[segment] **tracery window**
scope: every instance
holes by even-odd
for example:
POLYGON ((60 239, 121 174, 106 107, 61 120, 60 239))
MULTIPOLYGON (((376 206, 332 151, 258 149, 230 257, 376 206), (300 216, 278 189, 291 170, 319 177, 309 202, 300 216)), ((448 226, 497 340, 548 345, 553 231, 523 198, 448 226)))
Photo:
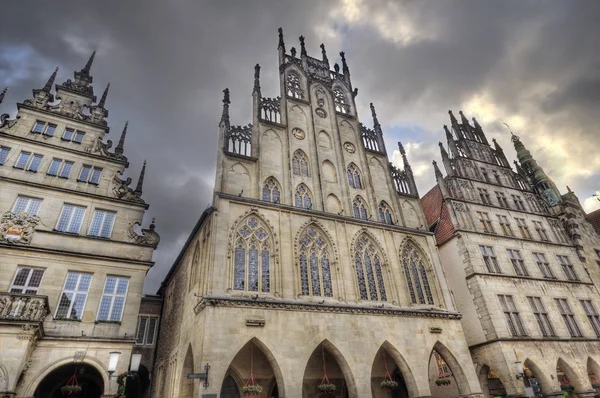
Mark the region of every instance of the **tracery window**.
POLYGON ((391 209, 389 205, 384 201, 380 202, 380 203, 378 208, 380 221, 383 223, 389 224, 393 224, 392 210, 391 209))
POLYGON ((348 167, 347 172, 348 182, 350 186, 351 187, 357 189, 362 189, 363 187, 362 185, 360 172, 357 166, 353 163, 351 163, 348 167))
POLYGON ((434 304, 433 298, 425 267, 425 262, 417 247, 413 243, 408 243, 405 247, 402 253, 401 258, 408 287, 412 303, 417 304, 434 304))
POLYGON ((262 200, 267 201, 274 203, 279 203, 280 199, 280 189, 276 179, 272 177, 268 177, 263 186, 262 195, 262 200))
POLYGON ((303 98, 303 91, 301 87, 301 81, 299 77, 296 73, 290 72, 289 72, 287 76, 286 93, 289 97, 301 99, 303 98))
POLYGON ((294 154, 292 160, 292 164, 293 174, 302 176, 307 177, 309 176, 308 159, 304 152, 298 149, 294 154))
POLYGON ((359 196, 356 196, 353 202, 353 214, 355 218, 357 218, 367 220, 368 216, 366 204, 363 199, 359 196))
POLYGON ((301 294, 305 295, 333 297, 330 266, 330 252, 332 250, 321 232, 316 227, 309 225, 299 238, 299 250, 298 257, 300 273, 301 287, 301 294))
POLYGON ((270 269, 271 239, 268 230, 258 218, 254 216, 249 216, 238 228, 235 235, 234 258, 234 272, 233 289, 268 293, 270 290, 270 269))
POLYGON ((372 240, 363 235, 359 239, 355 247, 354 254, 359 291, 361 300, 383 301, 387 300, 382 271, 382 262, 380 254, 372 240))
POLYGON ((347 103, 345 94, 341 89, 337 88, 333 90, 335 107, 336 111, 341 113, 346 114, 350 113, 350 107, 347 103))
POLYGON ((312 202, 310 192, 308 188, 305 184, 301 184, 296 188, 295 197, 295 206, 300 208, 311 209, 312 207, 312 202))

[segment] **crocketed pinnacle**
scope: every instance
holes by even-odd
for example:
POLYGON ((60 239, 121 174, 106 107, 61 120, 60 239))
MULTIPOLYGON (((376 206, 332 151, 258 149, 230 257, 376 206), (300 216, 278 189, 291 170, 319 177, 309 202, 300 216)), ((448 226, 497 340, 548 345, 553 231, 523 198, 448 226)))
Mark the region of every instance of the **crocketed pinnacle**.
POLYGON ((124 151, 124 144, 127 132, 128 124, 128 120, 125 124, 124 128, 120 137, 118 144, 115 148, 115 154, 122 155, 124 151))
POLYGON ((230 93, 228 88, 225 88, 223 91, 224 94, 222 102, 223 102, 223 107, 222 114, 221 123, 224 123, 226 127, 229 127, 229 113, 230 97, 230 93))
POLYGON ((438 166, 436 161, 434 160, 433 159, 432 164, 433 164, 436 177, 438 180, 441 179, 443 180, 443 175, 438 166))
POLYGON ((137 196, 141 196, 143 192, 143 184, 145 175, 146 167, 146 160, 144 160, 143 166, 141 170, 139 178, 135 189, 134 192, 137 196))
POLYGON ((254 71, 255 69, 254 76, 254 88, 253 90, 254 92, 259 94, 259 97, 261 92, 260 81, 260 65, 257 63, 255 66, 254 71))
POLYGON ((108 83, 106 87, 98 104, 99 107, 104 108, 107 97, 108 92, 110 87, 110 83, 108 83))
POLYGON ((370 107, 372 115, 374 126, 375 128, 379 128, 380 126, 375 109, 374 104, 372 103, 370 103, 370 107))
POLYGON ((339 54, 341 58, 342 62, 342 69, 344 74, 349 74, 349 69, 347 65, 345 56, 345 52, 341 51, 339 54))
POLYGON ((89 74, 91 67, 95 57, 96 51, 95 52, 94 50, 89 59, 84 67, 81 72, 88 74, 89 74))
POLYGON ((285 45, 283 35, 283 30, 280 26, 278 29, 279 39, 278 48, 281 48, 285 54, 285 45))
POLYGON ((58 66, 57 66, 46 83, 42 90, 43 91, 49 94, 51 90, 58 72, 59 68, 58 66))
POLYGON ((307 54, 305 46, 305 38, 304 36, 300 36, 299 39, 301 47, 301 56, 307 56, 307 54))
POLYGON ((406 170, 411 170, 411 167, 409 163, 407 158, 406 153, 403 146, 401 142, 398 142, 398 147, 402 157, 405 171, 406 170))
POLYGON ((327 56, 325 47, 323 43, 321 43, 320 46, 322 54, 322 60, 327 63, 329 62, 327 56))
POLYGON ((0 104, 1 104, 8 90, 8 86, 7 88, 6 86, 0 94, 0 104))

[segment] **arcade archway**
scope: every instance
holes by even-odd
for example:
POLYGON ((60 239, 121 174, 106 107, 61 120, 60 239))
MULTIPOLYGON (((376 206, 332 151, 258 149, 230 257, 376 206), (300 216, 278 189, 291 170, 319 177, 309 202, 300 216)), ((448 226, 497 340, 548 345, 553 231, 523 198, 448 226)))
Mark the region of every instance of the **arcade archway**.
POLYGON ((76 384, 81 386, 81 392, 78 396, 84 398, 100 398, 104 392, 104 384, 102 376, 96 368, 84 363, 70 363, 61 366, 48 373, 36 388, 34 395, 35 398, 61 398, 64 396, 60 389, 67 384, 73 384, 74 379, 76 384))
POLYGON ((355 386, 350 371, 349 367, 341 353, 329 341, 325 340, 315 348, 307 363, 304 374, 302 388, 302 394, 303 398, 315 398, 321 396, 320 389, 322 385, 326 385, 335 386, 333 391, 328 396, 332 398, 347 398, 356 396, 355 386))

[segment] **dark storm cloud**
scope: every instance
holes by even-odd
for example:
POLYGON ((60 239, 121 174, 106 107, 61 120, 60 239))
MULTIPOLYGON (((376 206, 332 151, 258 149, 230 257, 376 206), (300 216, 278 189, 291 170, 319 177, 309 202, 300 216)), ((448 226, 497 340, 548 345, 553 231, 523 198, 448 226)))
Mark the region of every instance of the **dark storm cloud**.
MULTIPOLYGON (((260 62, 263 96, 278 96, 277 27, 283 26, 288 50, 298 44, 297 36, 304 33, 309 53, 319 55, 318 43, 325 42, 332 62, 342 48, 347 52, 354 85, 360 89, 357 99, 363 120, 370 125, 368 102, 374 102, 384 128, 393 125, 420 132, 403 138, 393 134, 388 140, 402 139, 414 168, 419 174, 419 190, 423 194, 433 185, 432 157, 438 157, 437 141, 444 140, 441 126, 447 122, 447 109, 471 108, 489 134, 497 137, 510 158, 514 152, 502 122, 515 115, 523 121, 523 136, 542 164, 557 172, 556 180, 571 175, 569 183, 583 198, 598 188, 599 153, 593 150, 600 124, 597 117, 600 55, 596 50, 600 32, 596 25, 600 15, 598 2, 451 1, 406 2, 343 0, 335 1, 149 1, 59 2, 44 1, 11 3, 9 13, 0 26, 0 81, 9 84, 11 90, 2 110, 14 113, 10 104, 31 96, 31 89, 42 86, 56 64, 61 66, 58 82, 71 78, 73 70, 80 70, 92 50, 99 50, 92 71, 98 96, 110 80, 112 86, 107 105, 110 110, 111 139, 115 139, 127 119, 131 122, 125 150, 130 162, 129 176, 136 178, 144 158, 148 160, 144 197, 151 205, 148 215, 157 217, 157 228, 163 240, 155 256, 157 264, 149 275, 146 291, 153 293, 203 210, 210 203, 214 178, 222 89, 228 86, 232 92, 232 124, 247 124, 250 120, 253 65, 260 62), (557 154, 543 140, 564 139, 567 134, 582 143, 557 154), (577 174, 575 169, 584 166, 591 170, 587 175, 577 174)), ((386 142, 389 152, 396 148, 395 142, 386 142)))

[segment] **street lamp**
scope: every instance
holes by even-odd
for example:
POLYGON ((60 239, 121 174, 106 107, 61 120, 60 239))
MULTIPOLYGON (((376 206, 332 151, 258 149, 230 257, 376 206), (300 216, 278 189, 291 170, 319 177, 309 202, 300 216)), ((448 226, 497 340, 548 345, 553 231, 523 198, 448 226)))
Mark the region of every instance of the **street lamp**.
POLYGON ((518 380, 524 377, 524 372, 523 363, 520 361, 516 361, 515 363, 517 371, 516 378, 518 380))
POLYGON ((109 379, 110 379, 116 370, 119 359, 121 352, 110 352, 109 355, 109 359, 108 368, 107 370, 109 375, 109 379))
POLYGON ((136 353, 138 354, 132 354, 130 364, 130 372, 134 373, 137 372, 138 372, 142 357, 142 354, 136 353))

